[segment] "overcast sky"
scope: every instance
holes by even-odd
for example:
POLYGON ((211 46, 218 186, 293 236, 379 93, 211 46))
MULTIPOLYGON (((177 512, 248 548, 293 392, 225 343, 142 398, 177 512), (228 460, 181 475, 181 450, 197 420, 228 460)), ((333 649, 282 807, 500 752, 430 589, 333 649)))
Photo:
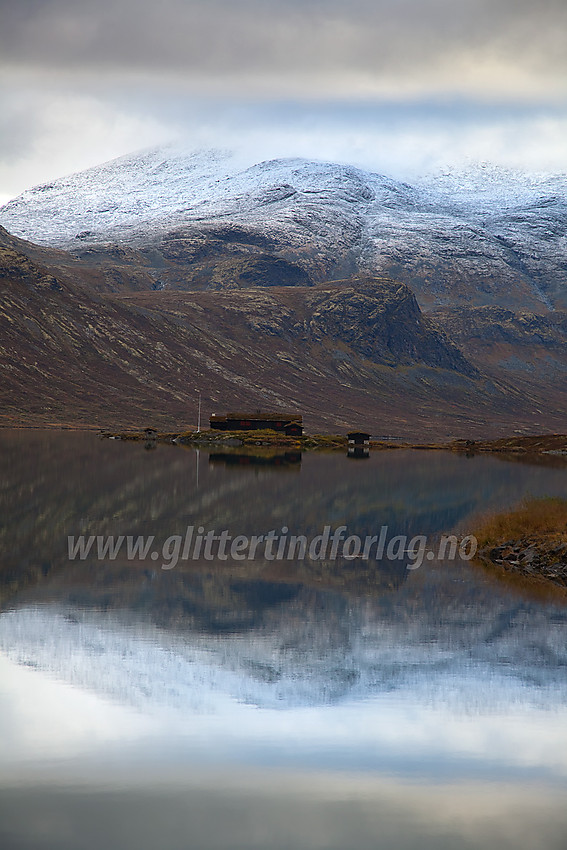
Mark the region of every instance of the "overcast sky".
POLYGON ((151 144, 181 137, 189 147, 246 145, 262 159, 278 155, 302 155, 350 162, 401 177, 464 161, 485 160, 532 170, 567 170, 567 0, 223 0, 0 0, 0 199, 4 200, 33 185, 151 144))

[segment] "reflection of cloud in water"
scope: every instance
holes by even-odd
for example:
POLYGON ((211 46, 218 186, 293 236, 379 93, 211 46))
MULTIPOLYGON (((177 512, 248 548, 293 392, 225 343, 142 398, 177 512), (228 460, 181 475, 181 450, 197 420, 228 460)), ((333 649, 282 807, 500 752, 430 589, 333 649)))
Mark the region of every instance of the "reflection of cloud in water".
POLYGON ((3 790, 0 800, 0 818, 7 835, 19 837, 18 847, 36 850, 39 846, 64 850, 100 850, 101 845, 110 850, 151 850, 167 848, 274 850, 377 850, 415 850, 455 850, 460 847, 469 850, 535 850, 564 850, 567 831, 567 811, 564 804, 564 790, 533 784, 521 788, 509 783, 450 782, 441 784, 411 783, 368 776, 333 775, 305 772, 246 771, 239 767, 237 771, 198 772, 195 776, 167 778, 155 783, 155 773, 136 773, 85 786, 62 787, 44 786, 3 790))
MULTIPOLYGON (((559 655, 547 666, 535 661, 528 650, 522 663, 510 637, 510 656, 516 653, 515 664, 496 664, 482 648, 419 641, 417 631, 403 639, 400 629, 360 618, 356 629, 333 642, 319 639, 311 624, 302 635, 295 622, 289 631, 235 636, 178 635, 100 614, 70 613, 55 605, 9 611, 0 616, 0 646, 10 663, 32 667, 42 682, 56 680, 63 689, 52 702, 59 720, 80 708, 86 694, 100 697, 100 710, 93 704, 83 719, 86 749, 94 728, 101 740, 163 734, 173 749, 180 740, 201 758, 300 762, 396 769, 420 759, 434 764, 445 759, 463 759, 567 774, 567 683, 562 672, 565 659, 559 655), (105 726, 127 729, 129 715, 135 717, 129 733, 104 735, 105 726)), ((19 718, 13 706, 4 720, 7 729, 31 722, 32 717, 19 718)), ((40 722, 49 725, 47 707, 40 722)))
POLYGON ((123 744, 135 741, 152 730, 152 720, 130 706, 103 698, 91 689, 82 688, 40 670, 37 665, 32 663, 16 664, 0 653, 0 725, 3 731, 0 749, 0 766, 13 761, 21 765, 46 759, 74 757, 99 746, 123 744))

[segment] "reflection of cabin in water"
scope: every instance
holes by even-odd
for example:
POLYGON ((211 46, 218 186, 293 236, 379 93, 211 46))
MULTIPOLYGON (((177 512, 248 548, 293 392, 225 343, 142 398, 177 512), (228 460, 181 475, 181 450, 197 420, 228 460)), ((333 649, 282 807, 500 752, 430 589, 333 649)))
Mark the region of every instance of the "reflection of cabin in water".
POLYGON ((257 411, 253 413, 230 412, 224 415, 212 414, 210 418, 210 428, 225 431, 257 430, 268 429, 284 433, 288 436, 303 436, 302 415, 277 412, 265 412, 257 411))
POLYGON ((210 453, 209 458, 209 464, 222 463, 228 466, 236 466, 244 468, 249 467, 265 466, 274 467, 281 469, 287 469, 290 467, 297 469, 302 460, 302 455, 300 451, 278 453, 254 454, 229 452, 221 453, 210 453))

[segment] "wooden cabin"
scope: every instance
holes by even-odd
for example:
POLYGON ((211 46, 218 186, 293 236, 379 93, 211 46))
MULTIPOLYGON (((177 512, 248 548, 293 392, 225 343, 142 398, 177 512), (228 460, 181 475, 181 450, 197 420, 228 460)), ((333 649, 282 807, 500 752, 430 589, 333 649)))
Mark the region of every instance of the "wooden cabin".
POLYGON ((212 414, 210 418, 210 428, 225 431, 257 430, 268 429, 284 433, 289 436, 303 436, 302 415, 283 412, 263 412, 258 410, 254 412, 229 412, 223 415, 212 414))

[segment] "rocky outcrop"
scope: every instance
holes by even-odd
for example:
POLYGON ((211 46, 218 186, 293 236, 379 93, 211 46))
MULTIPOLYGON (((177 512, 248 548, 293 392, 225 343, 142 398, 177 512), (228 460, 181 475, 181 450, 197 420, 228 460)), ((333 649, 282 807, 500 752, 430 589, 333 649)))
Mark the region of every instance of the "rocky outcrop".
POLYGON ((487 306, 438 310, 430 316, 450 337, 460 349, 484 371, 496 378, 512 380, 519 390, 524 382, 539 382, 541 386, 553 386, 553 392, 561 392, 566 385, 567 369, 567 312, 556 310, 545 315, 536 314, 526 311, 515 312, 500 307, 487 306))
POLYGON ((428 366, 459 371, 470 376, 478 372, 465 358, 459 349, 434 325, 422 315, 414 295, 407 286, 388 280, 365 278, 341 282, 331 286, 317 287, 306 299, 309 308, 308 331, 315 341, 328 337, 343 341, 360 355, 374 362, 392 366, 422 363, 428 366))
POLYGON ((35 262, 20 249, 26 244, 13 238, 0 226, 0 279, 7 282, 16 281, 28 287, 56 290, 61 290, 61 283, 43 266, 35 262))
POLYGON ((507 343, 524 346, 542 345, 550 347, 567 346, 567 312, 555 311, 542 315, 524 311, 515 312, 498 306, 483 306, 481 307, 464 307, 456 311, 448 309, 436 311, 434 315, 457 344, 468 344, 474 340, 492 343, 507 343))
POLYGON ((485 562, 501 567, 506 572, 538 580, 543 580, 551 582, 561 588, 567 588, 567 542, 546 537, 537 537, 531 536, 517 540, 509 540, 500 545, 483 547, 478 553, 478 557, 485 562))

